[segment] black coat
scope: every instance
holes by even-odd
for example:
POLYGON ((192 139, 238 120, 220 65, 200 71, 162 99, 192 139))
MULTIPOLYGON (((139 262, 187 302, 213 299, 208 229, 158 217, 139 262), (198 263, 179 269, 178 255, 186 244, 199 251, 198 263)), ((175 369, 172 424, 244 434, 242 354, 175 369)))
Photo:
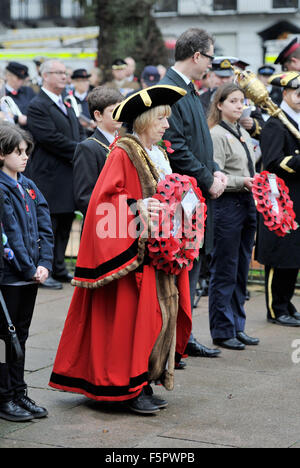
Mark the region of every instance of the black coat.
POLYGON ((19 108, 22 113, 22 114, 27 115, 28 108, 32 100, 36 95, 31 87, 27 86, 21 86, 16 95, 10 92, 6 87, 5 91, 5 95, 11 97, 16 104, 19 108))
POLYGON ((213 159, 213 146, 204 111, 199 96, 192 92, 185 82, 174 70, 170 68, 163 79, 160 84, 177 86, 187 90, 187 94, 172 106, 172 114, 169 120, 170 127, 165 133, 164 138, 170 141, 175 152, 171 154, 169 158, 173 172, 192 176, 196 178, 198 185, 201 189, 206 200, 207 206, 207 216, 205 240, 205 253, 207 254, 211 252, 213 245, 213 225, 211 201, 208 191, 214 182, 213 173, 220 169, 213 159))
POLYGON ((73 165, 74 183, 74 195, 76 206, 85 216, 87 210, 90 198, 95 185, 102 169, 106 161, 109 143, 106 138, 99 129, 96 129, 93 135, 78 144, 75 152, 73 165))
POLYGON ((0 280, 2 279, 3 273, 3 261, 4 249, 2 235, 2 225, 3 217, 4 203, 4 199, 3 192, 0 188, 0 280))
MULTIPOLYGON (((275 174, 284 180, 289 189, 291 199, 294 204, 294 210, 296 214, 296 221, 300 224, 300 141, 296 139, 284 124, 277 118, 271 117, 267 122, 263 130, 261 138, 262 160, 264 169, 275 174)), ((270 231, 263 225, 262 217, 260 214, 260 220, 257 240, 256 257, 260 263, 274 267, 283 268, 300 268, 300 229, 287 234, 284 238, 280 238, 270 231)), ((297 123, 287 116, 290 122, 298 129, 297 123)))
POLYGON ((68 213, 75 211, 75 205, 73 193, 73 169, 72 162, 77 143, 81 140, 81 132, 79 124, 73 109, 67 107, 67 117, 63 112, 42 90, 39 95, 31 101, 28 111, 28 127, 35 141, 35 148, 32 154, 27 174, 33 180, 44 195, 48 203, 51 214, 68 213))

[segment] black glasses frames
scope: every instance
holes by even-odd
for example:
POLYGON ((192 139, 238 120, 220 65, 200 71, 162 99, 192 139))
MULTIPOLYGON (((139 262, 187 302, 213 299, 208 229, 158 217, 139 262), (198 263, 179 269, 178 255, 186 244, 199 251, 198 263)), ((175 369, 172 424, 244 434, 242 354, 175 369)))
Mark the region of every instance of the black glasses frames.
POLYGON ((205 56, 205 57, 210 59, 211 63, 215 58, 215 57, 202 52, 199 53, 204 56, 205 56))

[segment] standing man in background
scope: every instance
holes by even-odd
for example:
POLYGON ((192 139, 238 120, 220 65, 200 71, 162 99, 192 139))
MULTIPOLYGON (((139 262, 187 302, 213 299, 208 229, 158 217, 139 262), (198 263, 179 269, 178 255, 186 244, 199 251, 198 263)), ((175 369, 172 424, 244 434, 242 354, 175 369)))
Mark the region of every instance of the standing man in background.
POLYGON ((62 289, 62 282, 70 282, 72 278, 66 267, 64 259, 74 216, 75 206, 73 191, 73 172, 72 161, 77 144, 81 138, 80 127, 73 108, 65 106, 62 97, 66 84, 66 66, 58 60, 48 60, 41 65, 41 75, 43 79, 43 85, 38 96, 34 98, 28 110, 28 126, 35 142, 35 146, 30 163, 29 174, 45 197, 49 206, 54 236, 54 251, 53 274, 43 285, 52 289, 62 289))
MULTIPOLYGON (((170 127, 165 134, 165 138, 171 142, 174 152, 170 158, 171 165, 173 172, 195 177, 206 199, 207 207, 207 215, 205 239, 203 250, 203 254, 207 255, 211 253, 213 245, 213 222, 210 199, 218 198, 223 192, 226 186, 227 180, 226 176, 219 171, 219 167, 213 160, 213 146, 204 111, 199 96, 196 91, 192 80, 199 80, 208 68, 210 68, 213 60, 214 47, 213 38, 204 30, 193 28, 183 33, 177 40, 175 50, 175 64, 167 72, 160 84, 177 86, 187 90, 187 94, 172 107, 172 114, 169 120, 170 127)), ((221 351, 207 348, 198 342, 192 333, 186 350, 187 354, 194 356, 211 357, 217 356, 221 351)), ((193 307, 195 294, 201 266, 201 259, 194 262, 194 266, 189 275, 190 285, 191 306, 193 307)))

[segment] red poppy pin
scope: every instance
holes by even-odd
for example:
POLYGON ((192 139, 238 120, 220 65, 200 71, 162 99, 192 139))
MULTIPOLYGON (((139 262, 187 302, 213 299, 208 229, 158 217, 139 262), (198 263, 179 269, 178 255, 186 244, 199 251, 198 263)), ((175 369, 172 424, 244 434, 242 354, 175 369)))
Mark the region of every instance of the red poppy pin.
POLYGON ((171 145, 170 141, 166 140, 160 140, 158 143, 158 145, 162 147, 164 150, 170 154, 174 153, 174 151, 171 147, 171 145))
POLYGON ((36 198, 36 194, 34 190, 32 189, 27 189, 27 191, 32 200, 35 200, 36 198))

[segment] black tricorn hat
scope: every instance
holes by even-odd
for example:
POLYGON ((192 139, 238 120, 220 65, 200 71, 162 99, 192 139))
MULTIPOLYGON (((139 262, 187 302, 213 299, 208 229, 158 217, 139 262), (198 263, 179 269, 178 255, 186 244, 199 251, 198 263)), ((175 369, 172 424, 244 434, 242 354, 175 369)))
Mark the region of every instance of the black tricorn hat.
POLYGON ((92 75, 88 73, 86 69, 77 69, 75 70, 74 70, 72 75, 71 78, 72 79, 84 78, 88 78, 92 75))
POLYGON ((297 38, 294 38, 280 53, 274 63, 284 65, 284 64, 288 59, 291 54, 298 48, 300 47, 300 43, 299 43, 297 38))
POLYGON ((289 89, 295 89, 293 90, 300 88, 300 74, 299 72, 291 71, 287 71, 289 72, 284 72, 273 75, 269 80, 269 83, 275 86, 284 87, 282 88, 289 89))
POLYGON ((13 62, 9 62, 6 68, 6 70, 7 70, 18 77, 18 78, 23 79, 27 78, 29 76, 28 72, 28 68, 27 66, 17 62, 11 61, 13 62))
POLYGON ((179 87, 168 85, 155 85, 133 94, 119 104, 114 110, 112 115, 114 120, 122 122, 131 123, 141 114, 155 107, 162 105, 169 105, 171 106, 181 98, 187 94, 187 91, 179 87))

